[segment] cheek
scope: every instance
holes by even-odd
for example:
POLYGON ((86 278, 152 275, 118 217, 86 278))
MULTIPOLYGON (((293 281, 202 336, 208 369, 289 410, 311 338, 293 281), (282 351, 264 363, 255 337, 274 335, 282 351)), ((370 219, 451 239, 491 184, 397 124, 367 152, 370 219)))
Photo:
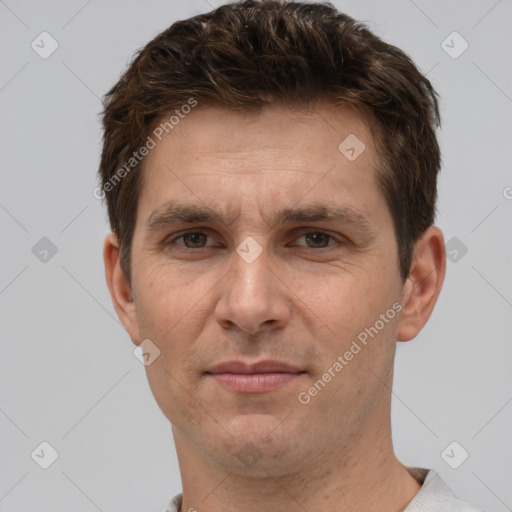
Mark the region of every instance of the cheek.
POLYGON ((325 330, 326 336, 333 343, 337 345, 349 340, 362 329, 372 320, 384 300, 382 290, 372 285, 371 281, 365 273, 351 274, 347 272, 336 274, 332 273, 323 277, 303 278, 296 288, 296 296, 300 299, 295 302, 300 310, 298 314, 303 318, 310 318, 316 321, 320 329, 325 330))
MULTIPOLYGON (((161 265, 147 274, 147 278, 139 280, 145 283, 138 288, 136 307, 140 333, 143 338, 148 338, 156 344, 160 350, 158 362, 163 372, 167 372, 180 382, 195 385, 197 369, 190 369, 191 362, 199 360, 196 353, 199 349, 198 343, 205 326, 212 314, 216 279, 208 279, 206 275, 198 279, 192 279, 173 267, 161 265)), ((155 386, 162 382, 167 382, 168 387, 173 385, 172 379, 162 374, 155 377, 155 386)), ((148 367, 148 376, 159 367, 148 367)))
POLYGON ((190 368, 190 362, 195 360, 197 347, 195 343, 204 327, 204 322, 207 317, 207 311, 212 308, 208 303, 210 286, 202 281, 190 282, 182 277, 178 271, 160 266, 139 279, 136 305, 140 331, 143 338, 149 338, 158 346, 160 353, 157 359, 150 365, 146 367, 148 382, 157 403, 164 414, 172 423, 178 421, 177 426, 185 428, 195 422, 201 415, 198 403, 192 398, 197 395, 198 378, 190 368))
POLYGON ((147 378, 153 395, 158 405, 163 413, 168 419, 174 425, 185 430, 189 429, 194 425, 200 427, 200 421, 204 416, 204 408, 201 404, 201 401, 196 399, 198 395, 198 388, 197 381, 186 380, 186 377, 180 373, 180 366, 184 363, 178 354, 173 359, 178 362, 171 368, 170 363, 169 354, 163 354, 150 365, 146 367, 147 378))
POLYGON ((158 265, 146 274, 142 273, 136 283, 137 289, 137 313, 141 334, 149 338, 153 337, 161 343, 165 343, 168 339, 177 338, 175 332, 181 330, 186 323, 188 329, 193 329, 208 299, 208 291, 211 287, 203 280, 192 280, 185 277, 178 269, 163 265, 158 265))
MULTIPOLYGON (((395 298, 390 281, 376 282, 376 277, 369 273, 348 274, 332 275, 314 281, 321 286, 314 286, 307 280, 303 280, 299 295, 301 300, 297 301, 299 309, 297 313, 302 322, 309 322, 308 329, 316 343, 321 362, 315 369, 315 379, 322 379, 322 375, 330 369, 336 376, 328 392, 324 394, 324 398, 333 393, 338 401, 359 399, 355 396, 357 390, 365 396, 368 391, 367 386, 375 382, 375 374, 380 375, 384 374, 394 352, 396 336, 397 316, 396 311, 392 308, 395 298), (333 366, 341 355, 343 369, 337 372, 333 366), (385 321, 381 319, 381 314, 385 314, 385 321)), ((331 379, 328 374, 325 379, 331 379)))

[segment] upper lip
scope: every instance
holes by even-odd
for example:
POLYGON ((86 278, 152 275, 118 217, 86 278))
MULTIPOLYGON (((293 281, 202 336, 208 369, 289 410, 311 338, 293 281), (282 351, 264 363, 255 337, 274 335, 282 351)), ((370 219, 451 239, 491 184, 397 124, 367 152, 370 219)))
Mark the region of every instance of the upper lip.
POLYGON ((214 374, 225 373, 247 374, 275 372, 286 373, 304 373, 300 369, 282 361, 265 360, 250 364, 242 361, 230 361, 218 364, 210 368, 206 373, 214 374))

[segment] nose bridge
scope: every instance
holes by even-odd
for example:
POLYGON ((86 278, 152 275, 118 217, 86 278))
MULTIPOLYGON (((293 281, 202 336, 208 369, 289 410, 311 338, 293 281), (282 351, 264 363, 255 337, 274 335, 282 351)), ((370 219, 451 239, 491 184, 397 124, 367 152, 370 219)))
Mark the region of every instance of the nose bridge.
POLYGON ((273 261, 272 255, 261 244, 252 237, 248 236, 238 245, 232 255, 232 267, 224 286, 216 310, 217 321, 224 327, 235 325, 247 332, 253 333, 261 329, 263 325, 272 326, 284 325, 289 317, 287 301, 285 294, 274 277, 272 269, 273 261))
POLYGON ((271 291, 272 283, 269 279, 271 260, 268 250, 264 250, 263 245, 250 236, 248 236, 238 245, 233 256, 232 279, 230 283, 230 291, 234 298, 239 300, 252 302, 255 305, 264 298, 268 299, 271 291))

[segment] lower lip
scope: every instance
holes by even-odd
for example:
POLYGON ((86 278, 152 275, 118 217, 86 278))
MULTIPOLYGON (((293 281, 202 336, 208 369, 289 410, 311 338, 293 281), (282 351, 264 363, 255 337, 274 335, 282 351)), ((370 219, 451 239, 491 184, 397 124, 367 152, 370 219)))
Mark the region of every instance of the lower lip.
POLYGON ((277 389, 301 376, 301 373, 293 373, 273 372, 271 373, 241 374, 226 373, 210 374, 208 375, 213 378, 220 384, 234 391, 245 393, 257 393, 269 391, 277 389))

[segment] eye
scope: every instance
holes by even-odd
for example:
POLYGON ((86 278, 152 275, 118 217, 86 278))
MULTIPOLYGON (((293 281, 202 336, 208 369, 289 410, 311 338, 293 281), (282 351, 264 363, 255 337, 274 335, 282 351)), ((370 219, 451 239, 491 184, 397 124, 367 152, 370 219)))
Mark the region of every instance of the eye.
POLYGON ((306 242, 306 246, 310 248, 321 249, 333 244, 328 242, 331 240, 334 242, 334 237, 326 233, 319 231, 315 231, 313 232, 309 232, 305 233, 296 240, 304 238, 306 242))
MULTIPOLYGON (((166 242, 166 246, 178 246, 179 248, 192 249, 200 249, 212 246, 214 243, 210 236, 207 233, 198 231, 190 231, 181 234, 170 239, 166 242), (208 239, 210 239, 210 243, 208 243, 208 239)), ((302 234, 301 236, 295 239, 296 241, 303 239, 305 243, 297 243, 296 245, 303 247, 315 249, 323 249, 336 244, 336 240, 333 235, 320 231, 311 231, 302 234)))
POLYGON ((177 244, 186 248, 191 249, 199 249, 207 246, 206 242, 209 237, 206 233, 202 232, 188 232, 169 240, 168 245, 175 245, 176 241, 182 239, 183 243, 177 244))

